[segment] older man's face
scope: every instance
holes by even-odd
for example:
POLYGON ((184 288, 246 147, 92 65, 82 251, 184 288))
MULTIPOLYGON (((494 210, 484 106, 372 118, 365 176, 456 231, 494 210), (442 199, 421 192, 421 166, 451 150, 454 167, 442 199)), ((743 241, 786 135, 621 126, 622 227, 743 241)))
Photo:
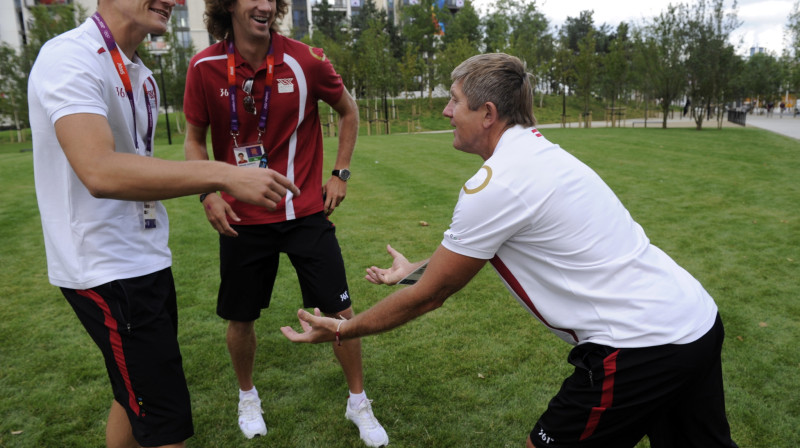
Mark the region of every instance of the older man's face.
POLYGON ((443 111, 443 115, 450 119, 451 126, 455 127, 453 146, 457 149, 469 153, 479 154, 486 148, 482 148, 483 138, 485 135, 485 130, 483 126, 486 111, 484 107, 480 107, 476 110, 470 110, 467 99, 461 89, 462 81, 458 81, 451 86, 450 92, 451 98, 447 105, 443 111))

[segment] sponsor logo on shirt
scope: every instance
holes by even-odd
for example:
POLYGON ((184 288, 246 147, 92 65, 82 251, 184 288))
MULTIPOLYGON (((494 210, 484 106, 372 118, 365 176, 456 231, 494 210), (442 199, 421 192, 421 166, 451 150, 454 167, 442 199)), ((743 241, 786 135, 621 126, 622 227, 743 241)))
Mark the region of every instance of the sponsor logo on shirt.
POLYGON ((485 188, 489 183, 492 177, 492 171, 491 166, 485 165, 481 168, 486 172, 484 176, 480 170, 475 176, 474 176, 464 184, 463 189, 466 194, 474 194, 479 192, 485 188))
POLYGON ((283 79, 277 79, 278 89, 278 93, 290 93, 294 92, 293 78, 285 78, 283 79))
POLYGON ((309 47, 309 50, 312 56, 321 61, 325 61, 326 57, 322 49, 320 48, 309 47))

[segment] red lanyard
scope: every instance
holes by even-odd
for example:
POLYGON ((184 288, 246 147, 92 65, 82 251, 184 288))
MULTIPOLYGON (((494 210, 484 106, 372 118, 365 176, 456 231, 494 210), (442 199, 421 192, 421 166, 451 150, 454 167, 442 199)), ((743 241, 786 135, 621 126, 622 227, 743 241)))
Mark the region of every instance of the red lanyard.
MULTIPOLYGON (((112 34, 106 23, 99 13, 95 12, 92 17, 100 31, 122 82, 131 106, 133 121, 133 138, 136 150, 139 150, 137 134, 136 113, 135 103, 131 80, 120 52, 116 44, 112 34)), ((148 126, 145 138, 145 150, 147 156, 152 155, 152 137, 154 128, 152 107, 148 98, 148 94, 146 83, 142 83, 145 96, 148 120, 148 126)), ((153 88, 153 93, 155 93, 155 84, 148 78, 153 88)))
MULTIPOLYGON (((233 41, 229 39, 227 49, 227 67, 229 98, 230 98, 231 134, 234 139, 234 144, 238 146, 236 139, 239 133, 239 125, 237 104, 236 97, 237 86, 236 78, 235 49, 233 41)), ((267 57, 267 67, 265 79, 265 92, 258 124, 258 130, 259 132, 258 141, 261 142, 261 137, 265 131, 268 113, 271 90, 274 74, 274 58, 272 52, 271 42, 267 57)))

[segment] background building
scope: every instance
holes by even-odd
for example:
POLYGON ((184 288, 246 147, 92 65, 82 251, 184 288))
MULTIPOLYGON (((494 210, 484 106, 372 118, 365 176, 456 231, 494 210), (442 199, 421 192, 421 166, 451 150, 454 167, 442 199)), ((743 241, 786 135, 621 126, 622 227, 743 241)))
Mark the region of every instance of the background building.
MULTIPOLYGON (((30 8, 34 6, 43 5, 76 4, 84 8, 89 16, 96 11, 97 0, 0 0, 0 43, 5 43, 17 50, 27 43, 27 36, 32 18, 30 8)), ((177 35, 179 43, 187 48, 192 43, 197 51, 205 48, 213 42, 206 30, 203 22, 204 2, 200 0, 178 0, 173 12, 177 26, 172 31, 177 35)))
MULTIPOLYGON (((27 32, 31 19, 30 7, 40 5, 74 4, 82 6, 90 16, 96 9, 97 0, 0 0, 0 41, 18 49, 27 43, 27 32)), ((173 12, 176 26, 172 31, 177 35, 179 43, 187 48, 192 43, 197 52, 215 42, 206 31, 203 19, 205 3, 200 0, 178 0, 173 12)), ((313 32, 313 28, 308 25, 313 23, 313 9, 321 0, 290 0, 290 10, 279 25, 280 32, 284 35, 299 39, 313 32)), ((338 12, 345 21, 359 14, 366 0, 328 0, 331 10, 338 12)), ((399 23, 399 10, 404 6, 419 4, 419 0, 373 0, 377 9, 387 11, 389 20, 399 23)), ((447 8, 453 13, 464 7, 464 0, 435 0, 440 8, 447 8)))
MULTIPOLYGON (((322 0, 291 0, 290 12, 284 20, 282 28, 282 33, 297 39, 309 34, 313 34, 313 28, 308 25, 313 23, 313 9, 322 0)), ((376 8, 387 12, 388 19, 398 25, 400 16, 399 11, 405 6, 419 4, 421 0, 373 0, 376 8)), ((340 13, 344 21, 359 14, 366 0, 327 0, 331 10, 340 13)), ((455 13, 464 6, 464 0, 434 0, 440 8, 446 8, 455 13)))

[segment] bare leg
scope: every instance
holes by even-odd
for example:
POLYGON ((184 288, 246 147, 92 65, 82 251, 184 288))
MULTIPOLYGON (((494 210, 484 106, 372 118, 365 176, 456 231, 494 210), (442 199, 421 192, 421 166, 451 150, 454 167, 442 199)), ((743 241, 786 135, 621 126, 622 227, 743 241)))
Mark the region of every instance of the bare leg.
POLYGON ((246 391, 251 390, 254 386, 252 379, 255 355, 257 344, 256 335, 254 329, 254 321, 247 322, 229 321, 226 338, 228 348, 231 358, 233 367, 241 390, 246 391))
MULTIPOLYGON (((351 339, 342 341, 341 346, 333 342, 333 350, 336 357, 342 367, 350 392, 359 393, 363 392, 363 376, 361 350, 361 343, 360 339, 351 339)), ((347 319, 351 319, 354 315, 352 307, 339 313, 326 316, 333 317, 337 317, 341 316, 347 319)))
MULTIPOLYGON (((132 435, 132 431, 126 411, 121 404, 114 400, 110 408, 106 432, 106 443, 108 448, 141 448, 132 435)), ((176 444, 164 445, 156 448, 185 448, 185 442, 181 442, 176 444)))
POLYGON ((109 413, 106 429, 106 444, 108 448, 139 448, 138 444, 133 437, 129 419, 123 406, 115 400, 113 400, 109 413))

